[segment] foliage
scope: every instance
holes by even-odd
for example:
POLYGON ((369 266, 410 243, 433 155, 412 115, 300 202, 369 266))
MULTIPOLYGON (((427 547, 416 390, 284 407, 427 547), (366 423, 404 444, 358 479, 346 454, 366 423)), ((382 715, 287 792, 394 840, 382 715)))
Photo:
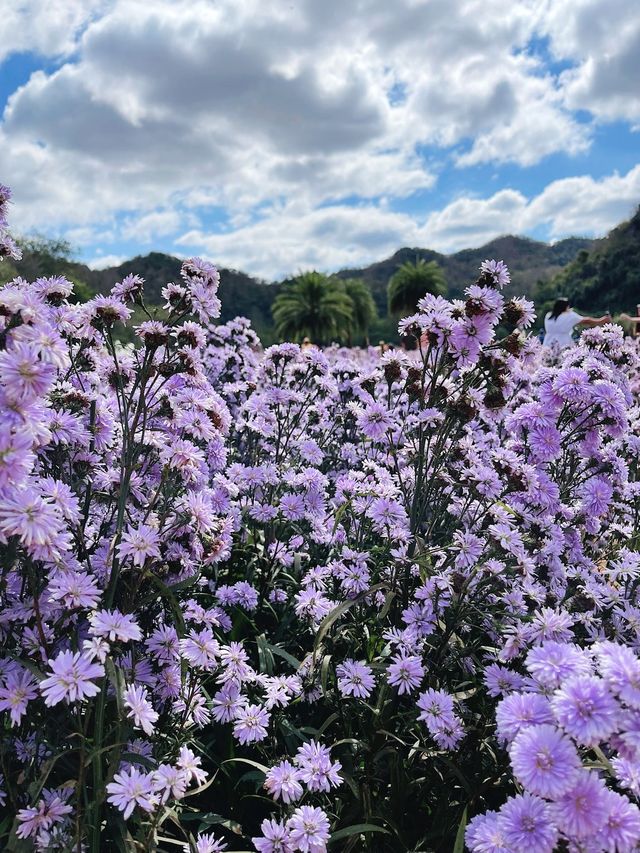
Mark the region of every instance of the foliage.
POLYGON ((283 288, 274 301, 272 309, 277 335, 297 341, 308 338, 313 342, 322 344, 348 336, 354 328, 354 304, 340 283, 318 272, 313 271, 302 274, 283 288))
POLYGON ((390 314, 403 315, 414 313, 420 299, 428 294, 435 295, 443 295, 446 290, 446 283, 441 269, 435 261, 426 262, 421 259, 417 259, 413 262, 405 262, 393 275, 389 280, 388 289, 388 308, 390 314))
POLYGON ((636 316, 636 304, 640 301, 640 207, 628 222, 621 224, 603 240, 597 242, 591 250, 582 249, 568 265, 552 279, 540 281, 534 294, 540 317, 544 315, 556 297, 563 296, 569 299, 572 305, 580 310, 593 314, 624 312, 636 316))
POLYGON ((352 304, 352 315, 348 338, 349 345, 353 344, 353 338, 357 336, 368 342, 369 329, 377 319, 377 309, 369 288, 361 279, 346 279, 341 281, 341 285, 352 304))

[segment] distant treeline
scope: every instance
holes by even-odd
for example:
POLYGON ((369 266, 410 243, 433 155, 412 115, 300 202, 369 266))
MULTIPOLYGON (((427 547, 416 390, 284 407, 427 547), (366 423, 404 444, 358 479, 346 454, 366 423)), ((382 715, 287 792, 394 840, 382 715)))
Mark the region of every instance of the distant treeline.
MULTIPOLYGON (((551 245, 519 236, 503 236, 481 247, 445 255, 423 248, 402 248, 388 258, 365 267, 338 271, 332 278, 363 281, 369 289, 378 312, 365 335, 372 341, 397 339, 397 319, 389 314, 387 288, 390 279, 403 264, 419 261, 436 262, 442 271, 449 297, 459 297, 467 285, 475 280, 480 263, 487 258, 503 259, 510 268, 512 281, 507 295, 525 295, 534 301, 540 318, 559 294, 568 297, 575 307, 586 312, 635 312, 636 303, 640 301, 640 207, 630 220, 621 224, 601 240, 572 237, 551 245)), ((93 270, 74 260, 73 248, 63 240, 52 240, 35 236, 21 241, 23 259, 18 262, 4 261, 0 267, 0 281, 7 281, 19 274, 29 280, 39 276, 64 275, 75 282, 78 299, 84 300, 96 293, 104 293, 131 271, 140 274, 146 279, 146 299, 152 305, 162 304, 161 290, 165 283, 179 278, 181 259, 157 251, 104 270, 93 270)), ((222 322, 237 316, 247 316, 266 345, 278 340, 271 310, 280 291, 290 287, 292 279, 270 283, 236 270, 221 268, 222 322)), ((362 331, 353 343, 360 343, 365 336, 362 331)))

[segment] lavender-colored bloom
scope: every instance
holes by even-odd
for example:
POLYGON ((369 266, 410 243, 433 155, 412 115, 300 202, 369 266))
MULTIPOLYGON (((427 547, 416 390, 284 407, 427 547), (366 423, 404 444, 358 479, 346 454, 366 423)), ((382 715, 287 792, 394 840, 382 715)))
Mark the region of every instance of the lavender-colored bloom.
POLYGON ((53 706, 62 701, 74 702, 94 696, 98 693, 100 688, 90 679, 103 677, 104 673, 104 667, 91 661, 85 656, 65 650, 54 659, 48 661, 52 674, 42 680, 39 685, 47 706, 53 706))
POLYGON ((627 705, 635 709, 640 709, 640 661, 634 652, 629 648, 612 642, 603 641, 596 644, 594 648, 598 661, 600 672, 612 691, 627 705))
POLYGON ((554 822, 552 807, 539 797, 526 793, 509 799, 501 808, 499 814, 499 823, 504 835, 505 842, 509 848, 515 851, 527 851, 527 853, 553 853, 558 836, 558 832, 554 822))
POLYGON ((148 557, 160 557, 160 552, 159 548, 160 538, 158 531, 146 524, 141 524, 137 527, 130 527, 123 534, 117 549, 119 557, 124 560, 128 557, 132 557, 133 564, 142 568, 148 557))
POLYGON ((514 774, 528 792, 553 799, 560 797, 570 789, 575 781, 576 774, 581 765, 577 751, 569 739, 551 724, 533 725, 523 730, 517 735, 510 748, 510 758, 514 774))
POLYGON ((258 853, 294 853, 294 848, 290 843, 290 836, 288 826, 275 820, 264 819, 261 824, 262 837, 253 837, 252 842, 258 853))
POLYGON ((113 642, 117 640, 124 642, 135 640, 140 640, 142 636, 141 631, 134 618, 130 615, 126 615, 117 610, 110 611, 106 610, 102 610, 93 612, 89 618, 91 634, 98 637, 103 637, 113 642))
POLYGON ((640 844, 640 811, 637 805, 631 803, 627 798, 607 789, 605 797, 608 809, 608 816, 605 824, 595 840, 607 853, 634 853, 640 844))
POLYGON ((303 806, 296 809, 287 822, 291 847, 304 853, 325 853, 329 837, 330 825, 327 817, 322 809, 309 806, 303 806))
POLYGON ((532 693, 515 693, 504 698, 499 704, 496 711, 496 728, 498 736, 505 741, 509 742, 513 741, 520 731, 534 725, 553 723, 554 719, 549 700, 540 694, 532 693))
POLYGON ((466 845, 474 853, 514 853, 513 849, 507 844, 502 823, 497 812, 488 812, 488 813, 476 816, 469 822, 465 834, 466 845))
POLYGON ((158 798, 155 792, 153 774, 144 774, 133 765, 126 771, 115 774, 113 781, 107 784, 106 788, 108 795, 107 800, 122 812, 125 819, 129 818, 136 806, 147 812, 153 812, 158 804, 158 798))
POLYGON ((432 733, 437 730, 444 724, 450 723, 455 719, 453 698, 444 691, 429 689, 425 692, 420 694, 417 701, 417 706, 420 710, 419 719, 425 722, 432 733))
MULTIPOLYGON (((222 853, 226 850, 228 845, 221 839, 216 837, 211 833, 199 833, 196 839, 195 848, 196 853, 222 853)), ((185 853, 189 851, 189 846, 185 844, 185 853)))
POLYGON ((409 693, 416 689, 420 684, 424 675, 424 669, 420 658, 413 655, 409 655, 401 654, 391 662, 387 671, 387 676, 389 683, 398 688, 398 694, 409 693))
POLYGON ((5 710, 9 711, 12 726, 19 724, 27 709, 28 702, 38 696, 36 680, 25 670, 19 670, 8 674, 4 684, 0 686, 0 711, 5 710))
POLYGON ((52 365, 42 361, 39 357, 39 351, 31 344, 18 342, 11 349, 0 352, 0 382, 7 397, 13 404, 22 405, 44 396, 50 388, 54 380, 55 374, 55 369, 52 365))
POLYGON ((300 782, 302 775, 300 771, 287 761, 282 761, 281 763, 271 768, 268 772, 265 780, 264 787, 275 800, 282 799, 283 802, 287 804, 294 802, 301 798, 303 792, 303 788, 300 782))
POLYGON ((574 784, 557 799, 554 805, 554 812, 558 826, 562 832, 570 838, 577 839, 585 839, 599 832, 606 823, 609 812, 609 802, 607 796, 607 790, 602 781, 595 772, 582 770, 573 779, 574 784))
POLYGON ((572 645, 551 641, 547 641, 542 645, 531 650, 527 656, 526 661, 527 668, 533 677, 546 689, 554 689, 573 676, 591 674, 592 670, 591 664, 583 651, 572 645))
POLYGON ((507 265, 501 260, 486 260, 481 263, 480 270, 482 274, 489 276, 493 279, 495 287, 501 289, 510 283, 510 274, 507 265))
POLYGON ((554 695, 551 700, 552 709, 558 722, 578 743, 588 746, 594 746, 607 739, 615 731, 619 718, 619 705, 608 690, 604 681, 593 676, 580 676, 567 681, 554 695))
POLYGON ((234 735, 243 745, 249 743, 263 740, 267 735, 267 728, 270 718, 270 714, 263 706, 255 704, 251 704, 237 708, 233 731, 234 735))
POLYGON ((294 760, 299 770, 299 777, 307 786, 310 791, 323 791, 328 792, 331 788, 341 785, 343 780, 339 773, 341 766, 340 762, 331 762, 330 749, 312 740, 299 748, 294 760))
POLYGON ((351 660, 346 660, 335 668, 338 681, 338 689, 343 696, 353 696, 357 698, 367 698, 371 693, 375 685, 375 679, 369 666, 362 662, 351 660))
POLYGON ((212 698, 212 715, 217 722, 225 723, 235 720, 239 709, 247 702, 246 697, 240 693, 240 687, 235 682, 231 682, 224 685, 223 688, 215 693, 212 698))
POLYGON ((154 731, 156 722, 159 716, 148 699, 148 692, 144 686, 136 685, 130 685, 125 690, 123 696, 124 705, 128 710, 127 717, 133 719, 135 726, 140 728, 148 735, 152 735, 154 731))

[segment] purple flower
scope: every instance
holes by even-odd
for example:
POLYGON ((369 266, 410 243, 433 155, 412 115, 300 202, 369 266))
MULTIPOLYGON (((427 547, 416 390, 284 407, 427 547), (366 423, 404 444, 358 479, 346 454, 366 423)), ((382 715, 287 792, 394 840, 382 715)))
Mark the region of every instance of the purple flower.
POLYGON ((501 260, 486 260, 481 263, 480 269, 481 273, 492 278, 495 287, 501 289, 510 283, 510 273, 505 263, 501 260))
POLYGON ((303 806, 296 809, 287 822, 287 827, 292 848, 307 853, 325 853, 329 837, 330 825, 327 817, 322 809, 309 806, 303 806))
MULTIPOLYGON (((196 840, 195 847, 195 853, 222 853, 226 850, 228 845, 221 839, 216 837, 211 833, 199 833, 196 840)), ((189 853, 190 849, 188 845, 185 845, 185 853, 189 853)))
POLYGON ((261 824, 262 837, 253 837, 252 842, 258 853, 294 853, 294 849, 290 843, 289 827, 275 820, 264 819, 261 824))
POLYGON ((429 689, 425 692, 420 694, 416 703, 421 712, 418 718, 426 722, 427 726, 432 733, 444 724, 452 722, 455 719, 453 698, 444 691, 429 689))
POLYGON ((594 841, 600 845, 602 849, 619 853, 633 853, 637 850, 640 843, 640 811, 637 805, 631 803, 627 798, 607 789, 606 796, 608 815, 605 825, 594 841))
POLYGON ((331 788, 341 785, 343 780, 339 773, 342 765, 338 762, 331 762, 330 749, 312 740, 299 748, 294 759, 299 771, 299 777, 307 786, 310 791, 323 791, 328 792, 331 788))
POLYGON ((525 730, 532 725, 553 723, 554 719, 549 701, 546 697, 535 693, 515 693, 504 698, 499 704, 496 711, 496 729, 499 737, 508 742, 512 742, 521 730, 525 730))
POLYGON ((39 350, 34 346, 26 343, 15 343, 11 349, 0 352, 0 382, 8 399, 14 404, 23 405, 43 396, 49 391, 55 376, 55 367, 39 359, 39 350))
POLYGON ((0 688, 0 710, 9 710, 12 725, 19 725, 22 716, 26 713, 28 702, 37 697, 37 683, 25 669, 9 673, 4 684, 0 688))
POLYGON ((55 660, 49 660, 49 664, 52 674, 41 681, 39 686, 47 706, 53 706, 62 701, 75 702, 96 695, 100 689, 91 679, 103 677, 104 669, 102 665, 91 662, 88 658, 80 654, 69 651, 59 653, 55 660))
POLYGON ((465 834, 466 844, 473 853, 514 853, 513 848, 507 845, 503 825, 496 812, 488 812, 488 813, 476 816, 469 822, 465 834))
POLYGON ((510 757, 514 775, 529 792, 553 799, 560 797, 570 789, 575 781, 577 771, 581 766, 578 754, 568 737, 551 725, 543 724, 532 726, 519 732, 510 748, 510 757))
POLYGON ((336 673, 338 681, 338 689, 343 696, 353 696, 359 698, 367 698, 370 694, 375 685, 375 680, 371 668, 363 662, 356 661, 349 659, 340 664, 336 668, 336 673))
POLYGON ((595 772, 581 770, 573 779, 574 784, 557 799, 554 806, 554 813, 560 830, 571 839, 585 839, 599 832, 606 823, 609 813, 608 792, 602 781, 595 772))
POLYGON ((102 637, 106 638, 112 642, 118 640, 124 642, 135 640, 140 640, 142 636, 141 631, 134 618, 130 615, 126 615, 117 610, 112 611, 104 610, 100 610, 91 614, 89 621, 91 626, 90 631, 93 636, 102 637))
POLYGON ((398 694, 409 693, 416 689, 420 684, 424 675, 424 669, 421 660, 417 656, 409 655, 402 653, 390 664, 387 671, 387 675, 389 683, 398 688, 398 694))
POLYGON ((558 722, 580 745, 593 746, 607 739, 615 730, 618 722, 620 709, 617 702, 609 692, 604 681, 593 676, 579 676, 568 681, 555 693, 551 700, 551 706, 558 722))
POLYGON ((533 677, 546 689, 555 689, 572 676, 591 674, 592 668, 590 662, 584 653, 574 645, 552 641, 547 641, 540 646, 531 650, 527 656, 526 661, 527 668, 533 677))
POLYGON ((159 548, 160 538, 158 531, 146 524, 141 524, 137 527, 130 527, 123 534, 117 549, 119 557, 124 560, 129 556, 133 558, 133 564, 137 566, 142 567, 148 557, 161 557, 159 548))
POLYGON ((509 799, 500 809, 498 821, 504 835, 504 839, 509 849, 516 851, 527 851, 527 853, 553 853, 559 835, 554 822, 552 807, 539 797, 526 793, 509 799))
POLYGON ((148 693, 144 686, 134 685, 130 685, 124 690, 123 699, 125 706, 129 711, 127 715, 128 718, 133 718, 135 726, 139 727, 148 735, 152 735, 159 715, 154 709, 147 697, 148 693))
POLYGON ((596 644, 594 648, 598 661, 600 672, 612 691, 627 705, 635 709, 640 709, 640 661, 632 649, 605 640, 596 644))
POLYGON ((108 795, 107 800, 122 812, 125 819, 130 818, 136 805, 146 812, 152 812, 158 806, 158 798, 155 792, 153 774, 144 774, 133 765, 128 770, 115 774, 113 781, 107 784, 106 788, 108 795))
POLYGON ((275 800, 282 799, 283 802, 287 804, 297 801, 303 795, 303 788, 300 782, 302 775, 300 771, 287 761, 282 761, 281 763, 271 768, 267 773, 264 785, 265 788, 275 800))
POLYGON ((242 706, 237 709, 233 731, 234 735, 243 745, 249 743, 263 740, 267 735, 267 728, 270 719, 270 715, 266 709, 260 705, 254 704, 250 705, 242 706))

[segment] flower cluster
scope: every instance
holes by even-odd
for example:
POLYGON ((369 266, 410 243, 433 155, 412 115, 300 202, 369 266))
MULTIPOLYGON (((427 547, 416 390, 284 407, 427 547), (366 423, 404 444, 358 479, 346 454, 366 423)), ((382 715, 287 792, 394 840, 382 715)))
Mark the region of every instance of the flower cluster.
MULTIPOLYGON (((527 332, 534 316, 531 303, 502 293, 510 274, 501 261, 485 261, 460 300, 426 295, 399 329, 416 340, 413 352, 304 348, 284 342, 264 350, 245 319, 219 325, 218 274, 209 263, 192 258, 163 290, 164 307, 150 311, 142 278, 131 275, 83 305, 71 303, 72 285, 63 278, 16 279, 0 289, 0 510, 0 805, 10 817, 0 827, 6 849, 164 849, 167 843, 193 853, 246 849, 322 853, 330 843, 382 850, 452 849, 462 836, 473 853, 552 850, 631 851, 640 845, 640 661, 637 656, 640 619, 640 361, 638 348, 613 325, 587 330, 576 347, 548 358, 527 332), (128 337, 121 333, 134 317, 143 318, 128 337)), ((8 189, 0 187, 0 252, 15 255, 5 235, 8 189)))

